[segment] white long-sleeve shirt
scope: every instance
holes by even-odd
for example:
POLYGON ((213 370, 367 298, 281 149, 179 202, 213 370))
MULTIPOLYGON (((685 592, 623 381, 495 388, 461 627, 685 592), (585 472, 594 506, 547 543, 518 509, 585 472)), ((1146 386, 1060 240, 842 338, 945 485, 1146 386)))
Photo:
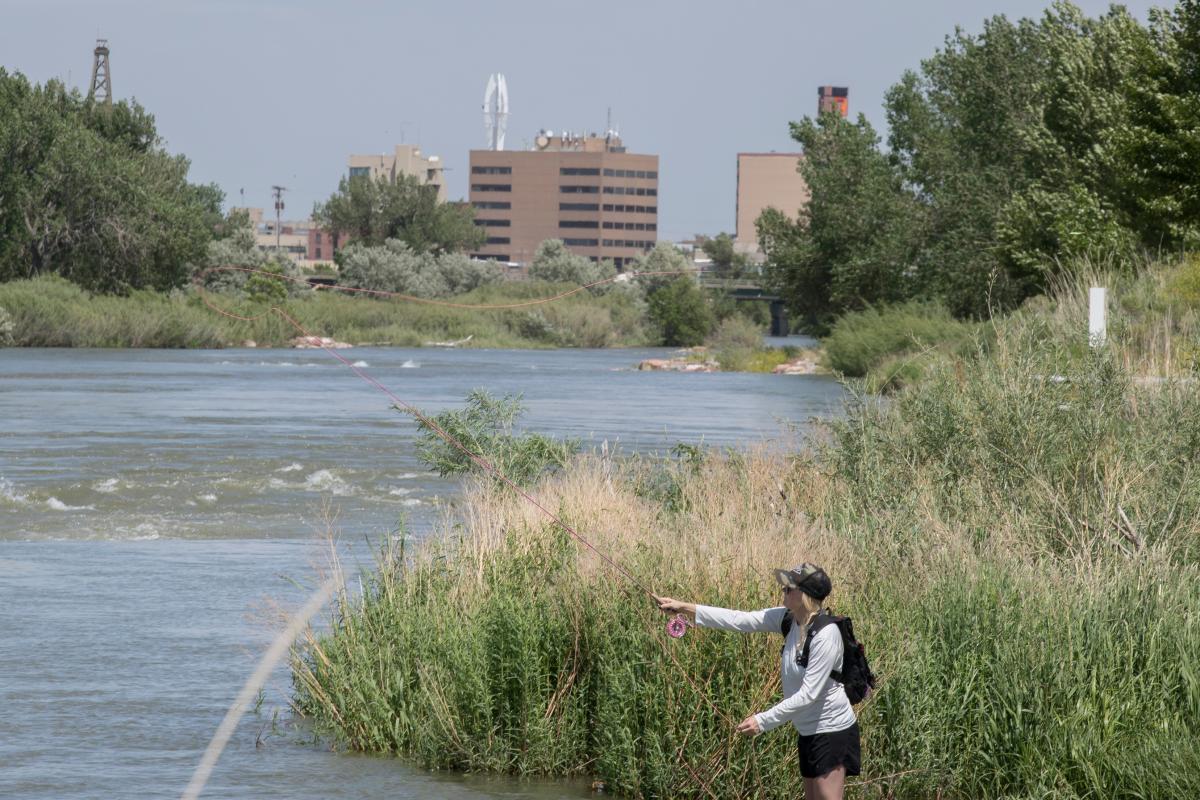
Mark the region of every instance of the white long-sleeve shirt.
MULTIPOLYGON (((830 671, 842 668, 843 648, 840 632, 836 625, 826 625, 812 638, 807 669, 798 665, 795 659, 803 647, 807 629, 803 624, 792 624, 786 639, 781 658, 781 680, 784 699, 768 710, 754 715, 761 729, 766 731, 790 721, 798 732, 804 735, 841 731, 855 724, 856 717, 842 684, 830 677, 830 671)), ((779 633, 786 609, 778 607, 753 611, 742 611, 699 605, 696 609, 696 625, 730 631, 779 633)))

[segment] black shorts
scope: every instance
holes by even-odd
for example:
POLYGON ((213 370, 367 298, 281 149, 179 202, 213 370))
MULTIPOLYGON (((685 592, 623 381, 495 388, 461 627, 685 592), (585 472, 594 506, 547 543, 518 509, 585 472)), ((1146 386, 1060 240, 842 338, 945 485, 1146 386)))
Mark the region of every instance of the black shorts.
POLYGON ((798 735, 798 749, 801 774, 806 778, 818 778, 841 766, 845 767, 847 775, 859 775, 861 771, 861 754, 859 728, 856 721, 852 726, 840 731, 810 735, 798 735))

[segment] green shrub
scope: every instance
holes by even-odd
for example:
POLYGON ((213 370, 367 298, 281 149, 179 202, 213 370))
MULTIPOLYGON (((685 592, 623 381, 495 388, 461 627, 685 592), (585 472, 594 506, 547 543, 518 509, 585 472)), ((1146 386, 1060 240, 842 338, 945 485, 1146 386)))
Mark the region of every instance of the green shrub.
POLYGON ((522 411, 520 397, 495 398, 485 391, 476 389, 468 395, 465 408, 461 410, 447 411, 429 418, 415 415, 420 433, 417 449, 418 456, 432 469, 442 476, 474 473, 493 477, 479 462, 484 462, 518 485, 526 485, 549 471, 561 468, 580 446, 577 440, 560 441, 533 432, 515 436, 513 428, 522 411), (448 442, 441 432, 449 435, 467 450, 448 442))
MULTIPOLYGON (((540 244, 529 267, 528 274, 531 279, 552 283, 569 284, 575 286, 585 286, 614 277, 618 272, 611 261, 593 262, 586 257, 573 253, 558 239, 548 239, 540 244)), ((597 286, 590 289, 593 293, 604 293, 608 286, 597 286)))
POLYGON ((715 323, 715 319, 704 294, 691 277, 677 277, 647 295, 648 318, 660 331, 661 343, 667 346, 679 346, 686 347, 699 345, 711 332, 715 323))
POLYGON ((1191 310, 1200 310, 1200 255, 1192 254, 1183 260, 1170 277, 1166 287, 1166 292, 1169 302, 1175 306, 1191 310))
POLYGON ((937 304, 911 302, 904 304, 849 313, 840 318, 823 342, 829 366, 835 371, 851 377, 861 377, 889 357, 936 348, 957 349, 969 343, 976 331, 976 325, 954 319, 945 308, 937 304))
POLYGON ((715 331, 706 343, 723 370, 731 371, 746 370, 757 352, 763 348, 763 339, 760 328, 750 320, 739 315, 732 315, 720 322, 715 331))

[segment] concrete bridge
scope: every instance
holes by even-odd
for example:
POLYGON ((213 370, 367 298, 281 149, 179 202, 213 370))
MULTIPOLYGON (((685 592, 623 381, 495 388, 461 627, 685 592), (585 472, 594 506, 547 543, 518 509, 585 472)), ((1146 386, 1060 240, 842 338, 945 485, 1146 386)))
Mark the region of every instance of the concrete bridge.
POLYGON ((764 302, 769 304, 771 318, 770 329, 770 336, 788 336, 789 330, 785 307, 781 298, 764 290, 757 281, 745 279, 724 279, 709 275, 701 275, 698 282, 702 288, 721 291, 739 302, 764 302))

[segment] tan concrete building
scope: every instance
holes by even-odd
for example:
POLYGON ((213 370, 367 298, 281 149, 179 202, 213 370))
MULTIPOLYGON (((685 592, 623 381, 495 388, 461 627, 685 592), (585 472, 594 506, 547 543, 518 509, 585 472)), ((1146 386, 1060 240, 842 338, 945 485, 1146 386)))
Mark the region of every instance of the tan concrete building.
POLYGON ((658 155, 628 154, 616 134, 579 136, 541 132, 535 140, 535 150, 524 151, 471 150, 469 199, 475 210, 476 223, 487 230, 487 242, 474 256, 528 265, 541 241, 560 238, 571 251, 595 260, 612 259, 620 269, 654 246, 657 240, 658 196, 658 155))
POLYGON ((444 178, 444 166, 438 156, 424 157, 419 148, 413 145, 400 144, 395 146, 394 154, 368 155, 350 155, 348 161, 349 173, 350 177, 365 175, 377 179, 382 177, 394 180, 398 174, 406 174, 416 176, 422 183, 436 185, 438 189, 438 200, 444 203, 446 199, 446 190, 444 178))
POLYGON ((279 225, 279 235, 277 239, 275 219, 264 217, 264 208, 233 208, 232 211, 245 211, 253 230, 256 246, 260 251, 270 254, 276 252, 277 244, 280 251, 301 268, 315 268, 321 266, 333 266, 334 238, 330 232, 317 226, 311 219, 301 220, 282 220, 279 225))
POLYGON ((802 153, 773 153, 738 153, 737 158, 737 193, 735 245, 739 251, 753 254, 759 252, 755 222, 766 208, 774 207, 794 219, 810 200, 809 188, 797 169, 802 153))

